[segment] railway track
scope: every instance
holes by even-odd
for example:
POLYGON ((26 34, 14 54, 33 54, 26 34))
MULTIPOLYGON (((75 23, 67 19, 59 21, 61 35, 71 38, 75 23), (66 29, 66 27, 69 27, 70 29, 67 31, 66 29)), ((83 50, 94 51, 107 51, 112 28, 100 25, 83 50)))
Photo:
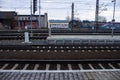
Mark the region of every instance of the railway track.
POLYGON ((3 80, 102 80, 119 80, 120 78, 120 62, 118 61, 89 61, 85 62, 77 61, 67 61, 69 62, 60 61, 58 62, 54 61, 50 62, 52 61, 45 62, 47 61, 40 62, 42 61, 10 61, 0 61, 0 79, 3 80))
POLYGON ((85 51, 94 50, 102 50, 100 51, 105 50, 109 50, 113 51, 114 50, 118 50, 119 52, 120 48, 120 45, 41 45, 37 44, 39 45, 4 45, 0 46, 0 49, 3 50, 62 50, 66 51, 67 50, 72 50, 70 51, 75 50, 87 50, 85 51))
POLYGON ((35 33, 33 34, 33 38, 30 38, 32 42, 33 43, 21 43, 25 40, 22 40, 24 36, 20 32, 20 35, 15 33, 10 33, 10 35, 7 33, 3 34, 0 34, 2 37, 6 37, 6 39, 1 38, 0 45, 0 80, 102 80, 119 80, 120 78, 120 44, 119 46, 120 41, 118 40, 91 40, 47 40, 43 41, 38 39, 42 39, 39 37, 45 34, 46 37, 46 33, 35 33), (37 39, 37 40, 33 40, 33 39, 37 39), (20 40, 17 39, 21 38, 20 39, 20 40))
POLYGON ((0 47, 0 58, 6 60, 83 60, 87 59, 100 60, 104 59, 103 60, 109 59, 113 60, 111 59, 120 59, 119 52, 120 54, 120 46, 118 45, 114 46, 116 45, 107 46, 109 45, 102 46, 104 45, 98 46, 93 46, 91 45, 87 46, 83 45, 85 46, 82 46, 78 45, 80 46, 70 45, 72 46, 64 45, 38 45, 40 46, 36 45, 13 45, 15 46, 11 45, 13 46, 8 45, 4 45, 0 47))
MULTIPOLYGON (((21 40, 24 39, 24 34, 25 30, 18 31, 16 30, 7 30, 5 31, 0 31, 0 40, 19 40, 17 39, 21 40)), ((50 34, 55 35, 111 35, 111 32, 107 33, 103 32, 97 33, 89 32, 85 32, 83 33, 79 31, 75 32, 77 31, 64 30, 66 31, 62 30, 52 30, 52 33, 50 34)), ((31 38, 29 39, 44 39, 45 40, 48 36, 48 32, 50 32, 46 29, 44 30, 31 30, 33 31, 29 30, 27 31, 31 34, 33 35, 29 37, 31 38)), ((115 35, 119 35, 119 31, 115 33, 113 34, 115 35)))
POLYGON ((43 62, 41 61, 42 62, 38 61, 13 61, 15 62, 7 61, 3 61, 5 62, 0 62, 0 71, 11 71, 15 70, 13 71, 17 70, 15 71, 19 70, 17 71, 22 70, 27 70, 25 71, 34 70, 47 72, 51 71, 50 72, 54 71, 53 72, 55 71, 66 72, 70 70, 77 71, 82 71, 86 72, 95 71, 103 71, 101 70, 105 71, 112 70, 110 71, 115 70, 120 70, 120 62, 118 61, 87 61, 81 62, 83 61, 79 62, 81 61, 61 61, 57 62, 53 61, 46 61, 48 62, 44 61, 43 62))
MULTIPOLYGON (((24 33, 4 33, 0 34, 0 40, 20 40, 24 39, 24 33)), ((44 39, 44 40, 48 37, 48 33, 33 33, 29 35, 30 37, 30 39, 44 39), (31 35, 32 35, 32 36, 31 37, 31 35)))

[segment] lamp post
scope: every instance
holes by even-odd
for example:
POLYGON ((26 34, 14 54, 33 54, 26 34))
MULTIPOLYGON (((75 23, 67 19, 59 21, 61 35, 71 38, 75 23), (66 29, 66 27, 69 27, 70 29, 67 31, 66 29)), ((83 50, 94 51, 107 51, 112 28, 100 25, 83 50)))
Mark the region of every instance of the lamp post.
POLYGON ((112 25, 112 29, 111 27, 112 31, 112 38, 114 35, 114 28, 115 24, 114 26, 115 20, 115 14, 116 4, 116 0, 111 1, 114 3, 113 6, 113 14, 112 25))

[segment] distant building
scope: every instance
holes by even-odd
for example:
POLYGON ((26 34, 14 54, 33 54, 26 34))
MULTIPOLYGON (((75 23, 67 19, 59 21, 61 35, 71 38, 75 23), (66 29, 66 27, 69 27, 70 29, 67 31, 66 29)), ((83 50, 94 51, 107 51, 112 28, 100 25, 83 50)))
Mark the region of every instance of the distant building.
POLYGON ((6 11, 0 11, 0 29, 13 29, 14 28, 14 24, 13 23, 15 19, 15 17, 17 14, 17 13, 13 11, 8 11, 10 12, 6 11))
POLYGON ((69 28, 69 22, 66 20, 49 20, 49 26, 52 28, 69 28))
POLYGON ((33 16, 29 15, 17 15, 17 13, 15 12, 7 11, 4 11, 0 12, 0 29, 24 29, 26 25, 27 26, 30 28, 31 28, 31 17, 32 19, 32 28, 36 28, 34 29, 41 28, 48 28, 48 17, 46 12, 45 14, 40 16, 40 27, 39 27, 38 23, 39 25, 38 21, 39 23, 39 15, 31 15, 33 16))
POLYGON ((30 28, 31 28, 31 17, 32 19, 32 29, 43 28, 47 28, 48 26, 48 17, 46 12, 45 14, 40 16, 40 28, 39 25, 39 15, 31 15, 33 16, 29 15, 17 15, 15 18, 15 23, 14 21, 15 28, 19 28, 24 29, 26 25, 27 26, 30 28))

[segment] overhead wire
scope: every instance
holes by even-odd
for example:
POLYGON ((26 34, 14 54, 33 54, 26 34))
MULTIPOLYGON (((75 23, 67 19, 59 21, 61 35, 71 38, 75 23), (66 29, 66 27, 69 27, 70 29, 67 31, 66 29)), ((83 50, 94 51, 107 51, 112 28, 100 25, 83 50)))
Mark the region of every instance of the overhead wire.
MULTIPOLYGON (((45 9, 46 10, 46 9, 49 9, 49 10, 57 10, 58 9, 59 10, 71 9, 71 5, 63 7, 63 6, 61 7, 61 5, 65 5, 65 4, 71 4, 72 2, 69 1, 64 1, 63 2, 62 1, 60 2, 60 1, 54 1, 54 2, 53 1, 41 1, 41 3, 43 3, 43 4, 49 4, 49 5, 53 5, 53 4, 59 4, 59 5, 50 6, 50 7, 45 7, 45 6, 41 5, 42 6, 41 9, 45 9), (56 8, 55 6, 57 6, 56 8), (60 6, 60 7, 59 6, 60 6)), ((74 2, 77 5, 79 4, 79 6, 85 5, 86 7, 78 7, 78 6, 76 6, 76 8, 78 10, 80 9, 80 10, 95 10, 93 9, 94 8, 95 3, 91 3, 88 1, 88 2, 84 2, 84 1, 78 1, 76 0, 74 2), (92 7, 92 8, 91 8, 92 7)), ((6 8, 9 9, 12 8, 12 9, 30 9, 29 5, 28 7, 16 7, 15 5, 14 7, 7 7, 6 6, 4 7, 4 6, 2 8, 6 8)), ((101 7, 99 8, 105 7, 110 5, 110 2, 106 4, 101 4, 101 7)), ((29 1, 24 1, 24 3, 28 3, 29 1)), ((104 3, 104 0, 103 3, 104 3)), ((102 3, 102 2, 101 2, 102 3)), ((39 7, 39 6, 38 6, 39 7)))

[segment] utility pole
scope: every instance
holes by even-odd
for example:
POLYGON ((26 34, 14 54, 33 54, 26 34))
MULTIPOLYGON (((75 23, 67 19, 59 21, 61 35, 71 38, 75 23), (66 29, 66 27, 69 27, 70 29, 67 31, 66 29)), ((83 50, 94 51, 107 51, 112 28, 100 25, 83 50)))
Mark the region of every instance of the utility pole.
POLYGON ((72 12, 71 16, 72 26, 73 29, 73 25, 74 17, 74 3, 72 3, 72 11, 71 14, 72 12))
POLYGON ((116 5, 116 0, 111 1, 114 3, 113 10, 113 17, 112 22, 115 22, 115 11, 116 7, 115 9, 116 5))
POLYGON ((30 17, 30 23, 31 33, 31 37, 32 35, 32 0, 31 0, 30 5, 30 12, 31 16, 30 17))
POLYGON ((38 18, 39 24, 39 28, 42 26, 40 25, 41 23, 40 24, 41 20, 40 21, 41 17, 41 3, 40 5, 41 1, 39 0, 39 20, 38 18))
POLYGON ((74 20, 74 3, 72 3, 72 11, 71 20, 74 20))
POLYGON ((114 36, 114 32, 115 24, 115 14, 116 4, 116 0, 111 1, 114 3, 113 6, 113 14, 112 25, 111 30, 112 28, 112 38, 114 36))
POLYGON ((98 28, 98 23, 99 11, 99 0, 96 0, 96 5, 95 18, 95 29, 94 27, 95 31, 95 33, 98 28))

